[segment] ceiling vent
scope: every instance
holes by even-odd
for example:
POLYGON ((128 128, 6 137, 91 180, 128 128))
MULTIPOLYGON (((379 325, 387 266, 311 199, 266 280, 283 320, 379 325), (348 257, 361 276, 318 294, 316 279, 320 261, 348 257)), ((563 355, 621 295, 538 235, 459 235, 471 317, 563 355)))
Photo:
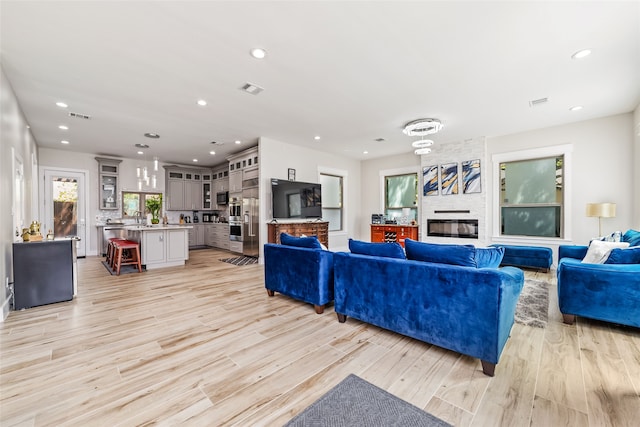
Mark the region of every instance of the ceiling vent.
POLYGON ((384 142, 387 141, 383 138, 377 138, 373 141, 380 142, 384 142))
POLYGON ((530 107, 534 107, 539 105, 544 104, 548 102, 548 98, 544 97, 546 98, 542 98, 530 101, 529 102, 530 107))
POLYGON ((264 90, 265 89, 261 87, 251 83, 248 82, 242 86, 241 89, 246 92, 253 95, 257 95, 258 94, 264 90))
POLYGON ((87 120, 91 119, 91 116, 78 113, 73 112, 69 112, 69 116, 75 118, 83 119, 87 120))

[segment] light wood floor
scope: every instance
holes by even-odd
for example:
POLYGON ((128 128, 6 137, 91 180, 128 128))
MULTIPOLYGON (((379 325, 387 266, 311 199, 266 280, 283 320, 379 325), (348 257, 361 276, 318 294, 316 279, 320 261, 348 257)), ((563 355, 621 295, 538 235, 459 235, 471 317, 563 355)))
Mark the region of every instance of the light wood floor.
MULTIPOLYGON (((492 379, 482 374, 479 361, 350 319, 344 324, 338 323, 332 307, 317 316, 312 307, 278 294, 270 299, 264 290, 262 265, 238 267, 218 261, 231 255, 223 250, 193 250, 187 266, 111 277, 96 257, 79 260, 79 295, 72 301, 12 313, 0 327, 0 426, 86 425, 127 426, 155 424, 265 426, 280 426, 347 376, 351 372, 453 424, 463 426, 637 426, 640 422, 640 330, 579 319, 575 326, 563 325, 558 311, 555 285, 550 291, 550 321, 545 330, 516 324, 492 379)), ((553 274, 527 272, 528 276, 548 277, 555 282, 553 274)))

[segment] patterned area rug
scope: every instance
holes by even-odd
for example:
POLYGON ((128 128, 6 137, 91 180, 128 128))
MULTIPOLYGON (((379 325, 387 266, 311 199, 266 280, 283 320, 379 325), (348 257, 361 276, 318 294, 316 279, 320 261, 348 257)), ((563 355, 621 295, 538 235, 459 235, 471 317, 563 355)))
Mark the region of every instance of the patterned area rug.
POLYGON ((240 257, 228 258, 224 259, 220 259, 220 262, 221 261, 235 265, 240 266, 255 264, 258 262, 258 258, 246 256, 242 256, 240 257))
POLYGON ((393 426, 406 427, 413 426, 428 427, 451 426, 440 419, 356 376, 351 374, 323 396, 287 423, 284 427, 303 426, 332 427, 345 426, 353 427, 362 426, 393 426))
POLYGON ((545 328, 548 320, 548 307, 549 303, 548 288, 548 283, 541 280, 529 279, 525 279, 524 286, 517 304, 515 316, 515 321, 521 324, 539 328, 545 328))

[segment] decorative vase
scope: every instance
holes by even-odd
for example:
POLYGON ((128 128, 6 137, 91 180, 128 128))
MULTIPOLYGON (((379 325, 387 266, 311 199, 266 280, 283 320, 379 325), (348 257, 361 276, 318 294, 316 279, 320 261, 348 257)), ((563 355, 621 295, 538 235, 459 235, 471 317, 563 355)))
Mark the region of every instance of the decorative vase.
POLYGON ((151 221, 152 224, 159 224, 159 218, 155 217, 153 217, 151 221))

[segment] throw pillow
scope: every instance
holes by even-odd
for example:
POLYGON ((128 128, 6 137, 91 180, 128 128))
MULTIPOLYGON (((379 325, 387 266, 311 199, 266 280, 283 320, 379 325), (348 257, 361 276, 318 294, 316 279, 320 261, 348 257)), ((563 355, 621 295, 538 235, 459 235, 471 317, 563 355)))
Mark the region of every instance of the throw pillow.
POLYGON ((619 242, 621 241, 622 233, 619 231, 615 231, 609 235, 603 236, 597 239, 597 240, 609 242, 619 242))
POLYGON ((407 259, 421 261, 446 264, 472 267, 476 267, 475 247, 472 245, 436 244, 415 241, 410 239, 405 239, 405 247, 407 255, 407 259))
POLYGON ((476 266, 479 268, 498 268, 504 256, 505 248, 503 247, 488 247, 486 248, 476 248, 475 253, 476 266))
POLYGON ((625 242, 608 242, 595 240, 590 243, 587 253, 582 261, 583 263, 602 264, 606 261, 611 251, 616 248, 625 248, 629 246, 629 243, 625 242))
MULTIPOLYGON (((318 238, 318 240, 320 244, 321 249, 326 250, 328 250, 327 246, 326 246, 321 242, 319 240, 318 238)), ((301 234, 300 238, 301 237, 309 237, 305 235, 306 234, 301 234)), ((317 236, 313 236, 316 237, 317 239, 317 236)))
POLYGON ((289 246, 306 248, 315 249, 321 249, 320 243, 316 236, 306 237, 296 237, 284 232, 280 234, 280 240, 281 244, 289 246))
POLYGON ((640 246, 640 231, 632 230, 634 229, 629 229, 629 230, 625 232, 622 238, 623 243, 624 242, 628 242, 630 247, 631 246, 640 246))
POLYGON ((618 248, 611 250, 608 258, 604 264, 640 264, 640 246, 636 246, 623 249, 618 248))
POLYGON ((375 243, 367 242, 351 239, 349 239, 349 248, 352 253, 356 254, 373 256, 395 258, 402 259, 406 259, 404 251, 401 245, 397 242, 383 243, 375 243))

